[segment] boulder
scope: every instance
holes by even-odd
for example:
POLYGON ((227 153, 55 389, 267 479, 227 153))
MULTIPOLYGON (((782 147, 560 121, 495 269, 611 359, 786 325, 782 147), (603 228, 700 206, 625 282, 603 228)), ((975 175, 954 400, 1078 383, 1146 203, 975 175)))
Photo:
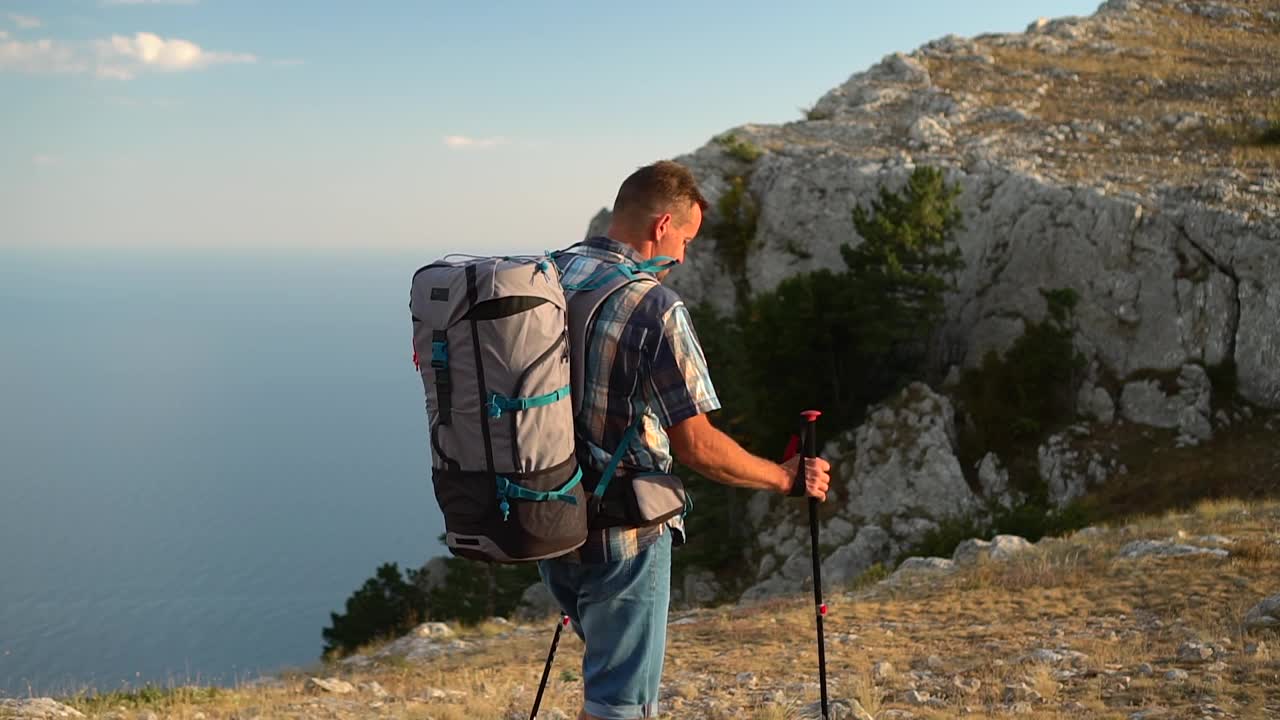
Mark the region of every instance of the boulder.
POLYGON ((350 682, 336 678, 319 678, 311 677, 305 684, 304 689, 309 693, 347 694, 353 693, 357 690, 350 682))
POLYGON ((1116 461, 1105 457, 1095 449, 1077 442, 1072 433, 1060 433, 1051 436, 1038 450, 1038 468, 1041 479, 1046 483, 1050 502, 1056 507, 1061 508, 1085 494, 1088 489, 1101 485, 1115 475, 1127 473, 1127 469, 1116 461))
POLYGON ((997 535, 990 541, 978 539, 969 539, 960 543, 953 552, 952 560, 957 565, 971 564, 983 558, 994 560, 1006 560, 1024 552, 1034 549, 1034 545, 1022 537, 1011 535, 997 535))
POLYGON ((984 499, 1006 509, 1010 509, 1024 500, 1021 493, 1010 489, 1008 471, 995 453, 987 453, 979 463, 977 470, 980 490, 984 499))
POLYGON ((932 148, 947 147, 953 143, 952 137, 943 124, 937 119, 926 116, 918 119, 909 127, 908 136, 913 142, 920 146, 932 148))
POLYGON ((1104 424, 1111 424, 1115 418, 1115 402, 1105 388, 1097 386, 1090 382, 1084 382, 1077 395, 1077 407, 1080 414, 1104 424))
POLYGON ((909 557, 900 564, 891 577, 891 581, 900 579, 907 576, 914 575, 946 574, 952 572, 956 569, 956 565, 951 559, 934 557, 909 557))
POLYGON ((720 597, 722 589, 713 572, 708 570, 686 572, 682 583, 683 595, 684 604, 695 606, 702 606, 712 603, 720 597))
POLYGON ((889 561, 890 537, 886 531, 878 526, 870 525, 860 528, 854 541, 838 548, 822 562, 822 575, 824 583, 832 587, 838 587, 855 579, 872 566, 889 561))
POLYGON ((1118 557, 1125 559, 1135 559, 1145 557, 1172 557, 1195 556, 1210 556, 1220 558, 1226 558, 1230 555, 1228 551, 1220 548, 1208 548, 1166 541, 1150 540, 1137 540, 1126 544, 1118 551, 1118 557))
POLYGON ((81 718, 85 717, 80 711, 56 701, 51 698, 41 698, 13 699, 0 698, 0 717, 9 718, 20 718, 26 720, 52 720, 58 718, 81 718))
POLYGON ((539 581, 531 584, 523 592, 515 612, 518 617, 525 620, 543 619, 561 612, 560 606, 544 583, 539 581))
POLYGON ((1251 608, 1246 614, 1243 621, 1244 628, 1251 630, 1273 629, 1280 629, 1280 594, 1276 594, 1263 600, 1251 608))

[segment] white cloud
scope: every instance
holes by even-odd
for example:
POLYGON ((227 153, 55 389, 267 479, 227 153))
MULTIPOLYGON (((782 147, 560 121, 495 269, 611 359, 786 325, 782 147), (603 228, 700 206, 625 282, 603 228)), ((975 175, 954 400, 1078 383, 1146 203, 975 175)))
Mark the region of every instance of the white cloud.
POLYGON ((87 46, 70 44, 50 39, 42 39, 28 42, 13 40, 6 34, 0 37, 0 72, 8 71, 36 74, 68 73, 73 74, 92 72, 100 78, 128 80, 145 71, 177 72, 202 69, 219 64, 255 63, 259 60, 253 54, 205 50, 191 41, 178 38, 164 38, 153 33, 140 32, 131 37, 115 35, 108 39, 98 40, 87 46))
POLYGON ((8 33, 0 37, 0 72, 8 71, 37 74, 55 74, 68 73, 73 74, 86 72, 90 66, 71 46, 48 39, 42 39, 28 42, 9 39, 8 33))
POLYGON ((9 13, 8 18, 20 29, 33 29, 41 27, 42 23, 38 18, 13 13, 9 13))
POLYGON ((169 72, 201 69, 218 64, 257 63, 257 57, 247 53, 208 51, 193 42, 177 38, 166 39, 153 33, 139 32, 131 38, 114 34, 109 40, 95 41, 99 61, 96 71, 101 78, 131 79, 139 70, 150 69, 169 72))
POLYGON ((37 166, 45 167, 54 165, 59 163, 59 160, 56 156, 43 154, 39 154, 32 157, 32 163, 37 166))
POLYGON ((446 146, 457 149, 486 149, 507 144, 508 140, 501 136, 486 138, 473 138, 468 136, 458 135, 444 136, 443 141, 446 146))

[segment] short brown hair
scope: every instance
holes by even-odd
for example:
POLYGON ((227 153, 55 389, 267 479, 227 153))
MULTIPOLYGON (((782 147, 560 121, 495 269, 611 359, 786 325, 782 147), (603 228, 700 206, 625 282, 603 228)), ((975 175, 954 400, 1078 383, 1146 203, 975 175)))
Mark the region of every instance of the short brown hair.
POLYGON ((642 218, 667 213, 681 217, 687 212, 689 203, 696 203, 704 212, 709 204, 698 188, 692 173, 684 166, 673 161, 664 160, 640 168, 624 180, 615 199, 613 211, 615 216, 642 218))

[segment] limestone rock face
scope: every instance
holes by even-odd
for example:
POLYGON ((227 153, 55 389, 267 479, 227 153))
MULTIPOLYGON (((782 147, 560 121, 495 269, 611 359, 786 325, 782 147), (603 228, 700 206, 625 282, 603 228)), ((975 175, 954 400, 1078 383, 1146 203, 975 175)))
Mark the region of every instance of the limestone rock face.
MULTIPOLYGON (((1186 364, 1217 365, 1235 356, 1243 397, 1259 405, 1280 408, 1280 288, 1262 272, 1246 283, 1241 274, 1262 267, 1280 276, 1280 229, 1226 226, 1249 256, 1239 271, 1231 269, 1193 240, 1205 210, 1186 210, 1181 215, 1151 214, 1141 205, 1105 196, 1092 189, 1054 186, 1028 175, 996 168, 978 172, 944 162, 950 181, 960 184, 965 229, 956 236, 967 265, 958 278, 959 290, 950 300, 944 336, 955 340, 968 366, 976 365, 987 350, 1005 351, 1023 332, 1027 323, 1043 320, 1048 310, 1040 289, 1071 287, 1082 296, 1076 311, 1079 348, 1118 378, 1143 369, 1175 370, 1186 364)), ((859 166, 842 154, 799 150, 786 156, 767 155, 758 160, 750 184, 762 207, 755 254, 746 274, 752 291, 770 290, 790 274, 821 268, 843 268, 838 245, 859 242, 850 215, 854 206, 869 202, 881 185, 899 189, 914 167, 901 157, 859 166)), ((700 248, 693 245, 686 264, 669 281, 691 304, 708 303, 727 315, 735 304, 733 284, 717 262, 712 240, 700 248)), ((1207 236, 1202 242, 1221 244, 1222 236, 1207 236)), ((702 151, 685 160, 695 165, 702 151)))
POLYGON ((939 519, 964 516, 978 509, 978 501, 966 483, 954 450, 954 411, 949 400, 920 383, 913 383, 894 403, 879 407, 870 413, 868 421, 856 430, 856 455, 851 476, 847 478, 849 493, 848 514, 868 519, 909 515, 939 519))

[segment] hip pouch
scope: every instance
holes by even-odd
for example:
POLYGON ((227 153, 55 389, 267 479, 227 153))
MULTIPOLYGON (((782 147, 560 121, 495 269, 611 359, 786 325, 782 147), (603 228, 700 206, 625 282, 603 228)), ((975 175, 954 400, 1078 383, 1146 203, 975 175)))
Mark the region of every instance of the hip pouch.
POLYGON ((591 468, 587 461, 580 459, 584 484, 590 493, 587 502, 587 516, 589 527, 593 529, 612 527, 646 527, 660 524, 685 513, 689 497, 681 480, 673 474, 641 471, 627 468, 619 468, 601 496, 595 495, 602 473, 591 468))

